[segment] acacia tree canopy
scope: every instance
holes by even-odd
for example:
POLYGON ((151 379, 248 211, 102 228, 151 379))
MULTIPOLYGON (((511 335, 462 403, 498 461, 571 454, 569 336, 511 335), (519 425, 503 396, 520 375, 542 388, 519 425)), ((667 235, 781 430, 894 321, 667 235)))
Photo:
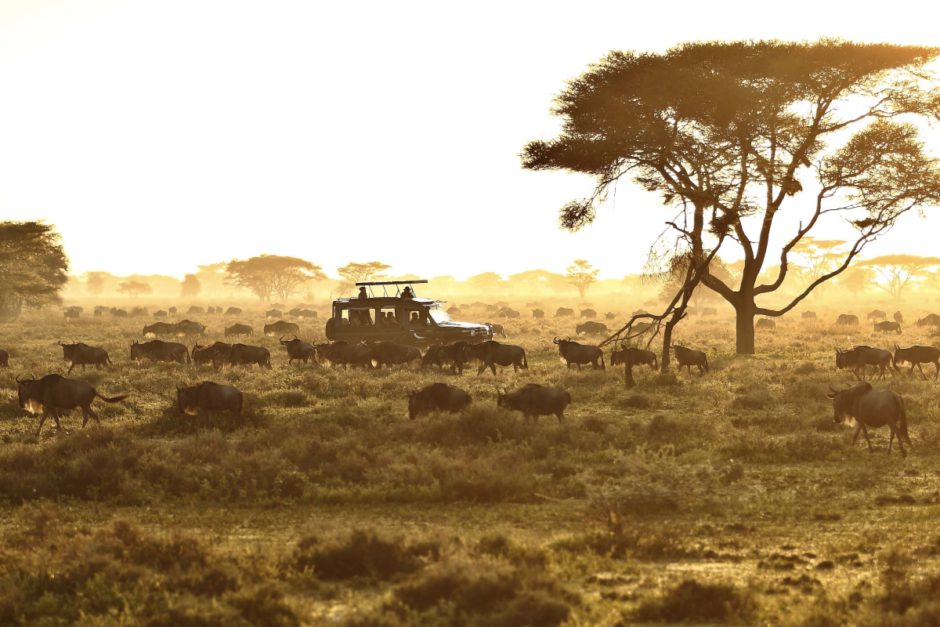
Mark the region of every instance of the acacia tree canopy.
POLYGON ((152 288, 148 283, 132 279, 119 283, 117 287, 117 292, 126 293, 133 297, 139 296, 139 295, 152 293, 152 288))
POLYGON ((940 48, 823 41, 812 43, 752 42, 685 44, 662 54, 612 53, 566 87, 556 100, 555 112, 564 122, 558 138, 528 143, 522 155, 524 167, 535 170, 562 169, 591 175, 596 181, 591 196, 564 204, 559 219, 564 228, 576 229, 590 222, 612 186, 627 176, 649 191, 660 193, 670 216, 680 254, 688 253, 698 264, 721 245, 736 246, 744 262, 741 274, 732 284, 705 270, 700 280, 736 308, 737 352, 754 353, 754 317, 787 314, 819 285, 844 271, 864 247, 909 211, 940 202, 940 169, 925 153, 913 119, 940 118, 940 89, 926 65, 940 55, 940 48), (788 303, 775 309, 757 302, 760 296, 777 291, 788 275, 791 251, 820 224, 845 218, 856 232, 838 263, 807 283, 788 303), (792 205, 796 212, 807 206, 797 230, 782 235, 783 248, 771 252, 770 244, 779 213, 792 205), (757 284, 768 257, 779 260, 774 280, 757 284), (786 202, 801 195, 811 197, 810 201, 786 202))
POLYGON ((940 257, 928 257, 904 254, 894 254, 881 256, 859 262, 858 267, 871 269, 877 277, 870 282, 875 286, 895 298, 900 298, 905 289, 911 282, 923 277, 928 269, 940 266, 940 257))
POLYGON ((272 294, 276 294, 282 301, 287 301, 300 285, 312 280, 322 280, 326 278, 321 267, 305 260, 294 257, 271 255, 261 255, 245 260, 233 260, 226 265, 226 272, 231 283, 248 289, 257 295, 261 301, 268 302, 272 294))
POLYGON ((61 244, 59 235, 54 231, 52 226, 36 222, 0 222, 0 319, 13 319, 20 314, 24 306, 37 307, 60 302, 59 292, 67 282, 68 261, 61 244))
POLYGON ((599 269, 592 268, 592 266, 587 260, 581 259, 576 259, 566 270, 566 277, 570 283, 576 287, 582 300, 584 299, 588 287, 596 281, 599 273, 599 269))

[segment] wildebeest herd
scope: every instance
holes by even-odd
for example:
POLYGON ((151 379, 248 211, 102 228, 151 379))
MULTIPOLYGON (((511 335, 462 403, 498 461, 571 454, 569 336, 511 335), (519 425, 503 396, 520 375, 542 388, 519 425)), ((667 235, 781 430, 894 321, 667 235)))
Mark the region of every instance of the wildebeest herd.
MULTIPOLYGON (((460 377, 468 363, 478 362, 477 376, 511 366, 514 372, 529 369, 524 347, 492 340, 474 343, 464 341, 427 346, 423 352, 416 346, 385 341, 352 343, 342 342, 318 343, 299 339, 300 325, 279 320, 264 325, 264 335, 279 335, 279 344, 285 349, 288 365, 313 363, 332 367, 376 369, 410 365, 423 369, 434 367, 460 377)), ((863 378, 870 374, 884 380, 890 370, 900 371, 900 365, 910 365, 909 376, 917 369, 926 381, 923 364, 934 364, 934 380, 940 379, 940 349, 930 346, 894 346, 894 352, 865 345, 836 351, 835 368, 850 370, 861 383, 842 391, 830 390, 836 421, 852 416, 859 424, 855 439, 862 432, 868 440, 867 427, 888 426, 891 432, 890 448, 897 436, 902 456, 910 444, 904 400, 894 392, 873 389, 863 378)), ((154 339, 130 344, 130 359, 135 362, 163 362, 215 368, 251 366, 272 369, 271 352, 263 346, 217 341, 211 344, 194 343, 190 348, 181 342, 154 339)), ((37 436, 49 415, 58 425, 61 414, 81 407, 84 427, 90 417, 99 419, 90 404, 97 398, 112 404, 128 398, 128 393, 107 398, 87 383, 51 373, 41 378, 17 378, 19 407, 40 416, 37 436)), ((543 415, 555 415, 560 421, 573 398, 564 388, 529 383, 514 391, 498 390, 496 405, 521 413, 528 421, 543 415)), ((177 408, 180 415, 193 415, 225 410, 240 417, 244 404, 243 393, 235 387, 207 381, 188 387, 177 386, 177 408)), ((460 412, 473 402, 469 392, 438 381, 408 394, 408 413, 412 419, 433 411, 460 412)), ((557 337, 553 341, 566 368, 589 365, 594 369, 606 370, 605 355, 600 347, 557 337)), ((76 366, 114 367, 105 349, 74 341, 60 344, 70 374, 76 366)), ((202 336, 207 328, 199 322, 184 320, 174 323, 159 321, 143 327, 143 336, 184 337, 202 336)), ((610 365, 629 367, 643 365, 658 369, 658 356, 654 351, 621 344, 610 354, 610 365)), ((677 344, 672 346, 677 365, 691 377, 693 367, 701 377, 710 371, 707 353, 677 344)), ((885 311, 875 310, 867 315, 875 331, 901 333, 902 314, 897 311, 889 322, 885 311)), ((589 320, 597 314, 588 308, 580 313, 590 321, 576 325, 578 335, 610 333, 606 325, 589 320)), ((225 338, 253 335, 251 326, 237 323, 223 329, 225 338)), ((933 314, 916 321, 918 326, 940 326, 940 316, 933 314)), ((842 313, 836 325, 858 325, 858 316, 842 313)), ((82 308, 66 308, 66 319, 78 318, 82 308)), ((757 328, 774 330, 773 320, 758 320, 757 328)), ((9 353, 0 349, 0 367, 9 367, 9 353)), ((517 312, 504 307, 500 312, 501 317, 518 318, 517 312)), ((559 307, 555 317, 573 316, 575 311, 559 307)), ((108 311, 120 317, 119 309, 95 308, 96 316, 108 311)), ((241 315, 240 308, 228 307, 225 315, 241 315)), ((803 312, 802 319, 815 321, 814 312, 803 312)), ((545 314, 541 309, 532 313, 537 320, 545 314)), ((291 314, 314 317, 307 310, 291 314)))

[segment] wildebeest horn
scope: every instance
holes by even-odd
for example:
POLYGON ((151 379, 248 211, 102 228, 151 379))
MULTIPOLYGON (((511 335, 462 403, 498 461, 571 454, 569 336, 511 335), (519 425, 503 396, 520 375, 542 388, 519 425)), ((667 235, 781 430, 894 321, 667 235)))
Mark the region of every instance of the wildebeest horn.
POLYGON ((556 335, 553 340, 553 344, 557 344, 559 343, 559 339, 556 335))

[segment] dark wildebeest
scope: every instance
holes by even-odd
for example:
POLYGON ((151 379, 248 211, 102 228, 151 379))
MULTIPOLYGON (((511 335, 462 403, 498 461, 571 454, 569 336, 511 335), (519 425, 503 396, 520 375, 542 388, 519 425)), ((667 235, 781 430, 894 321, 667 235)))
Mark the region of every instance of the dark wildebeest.
POLYGON ((564 389, 557 387, 548 387, 533 383, 530 383, 511 393, 497 393, 497 406, 522 412, 526 420, 535 422, 540 415, 555 415, 561 423, 564 418, 564 411, 572 401, 570 394, 564 389))
POLYGON ((169 314, 174 315, 176 315, 178 311, 177 307, 173 306, 170 306, 168 310, 169 314))
POLYGON ((893 315, 893 320, 899 324, 903 323, 903 315, 900 311, 896 311, 893 315))
POLYGON ((917 345, 906 348, 900 348, 896 343, 893 358, 894 369, 898 370, 898 363, 906 362, 911 364, 910 374, 912 377, 915 366, 918 368, 923 378, 926 380, 926 376, 923 372, 921 364, 928 363, 933 363, 935 367, 935 381, 940 377, 940 349, 932 346, 917 345))
POLYGON ((602 350, 599 347, 591 345, 584 345, 571 340, 562 340, 555 336, 553 343, 558 346, 560 354, 568 369, 574 363, 580 371, 582 365, 590 363, 594 369, 606 369, 602 350))
POLYGON ((611 357, 611 366, 622 364, 626 366, 639 365, 649 365, 654 369, 658 368, 657 356, 655 352, 648 350, 630 347, 623 347, 619 350, 613 350, 611 357))
POLYGON ((613 312, 607 312, 605 315, 605 319, 610 320, 612 320, 616 318, 616 314, 613 312))
POLYGON ((873 331, 879 331, 883 333, 895 332, 897 334, 901 334, 901 327, 900 323, 892 321, 881 321, 873 324, 873 331))
POLYGON ((99 347, 93 347, 83 343, 64 344, 59 341, 59 345, 62 346, 64 359, 71 363, 67 373, 68 375, 76 365, 81 365, 84 371, 86 365, 93 365, 98 369, 104 365, 113 365, 106 351, 99 347))
POLYGON ((163 310, 159 310, 155 312, 154 311, 153 317, 156 319, 162 319, 167 317, 168 315, 167 311, 163 310))
POLYGON ((514 319, 518 318, 521 316, 520 312, 509 307, 503 307, 495 314, 499 317, 514 319))
POLYGON ((457 413, 471 404, 472 400, 469 394, 462 389, 443 383, 433 383, 417 391, 412 391, 408 393, 409 418, 413 420, 422 415, 435 411, 445 411, 451 413, 457 413))
POLYGON ((463 374, 463 368, 466 363, 466 341, 459 341, 445 345, 435 345, 429 346, 427 351, 422 358, 422 367, 426 367, 432 365, 436 365, 440 368, 449 363, 453 374, 463 374))
POLYGON ((857 315, 851 314, 840 314, 837 319, 836 324, 840 326, 859 326, 859 319, 857 315))
POLYGON ((595 310, 590 308, 585 309, 581 310, 580 315, 581 318, 590 320, 596 318, 597 314, 595 310))
POLYGON ((716 308, 712 307, 704 307, 702 311, 702 315, 705 316, 716 316, 718 312, 716 308))
POLYGON ((880 378, 884 380, 886 370, 892 363, 892 354, 887 350, 861 345, 845 351, 837 349, 836 354, 836 365, 838 369, 851 369, 858 379, 862 380, 859 371, 864 372, 868 365, 874 366, 880 370, 880 378))
POLYGON ((295 323, 280 320, 270 324, 265 324, 263 330, 264 334, 270 336, 277 335, 281 336, 286 335, 299 335, 300 331, 300 327, 295 323))
POLYGON ((204 334, 206 328, 203 324, 186 319, 176 323, 174 326, 177 334, 184 335, 200 335, 204 334))
POLYGON ((94 310, 93 315, 96 317, 100 317, 102 314, 110 311, 110 307, 104 306, 99 305, 94 308, 94 310))
POLYGON ((487 322, 486 324, 490 329, 492 336, 506 338, 507 336, 504 327, 500 324, 487 322))
POLYGON ((867 319, 870 321, 885 320, 888 314, 884 311, 875 309, 867 314, 867 319))
POLYGON ((195 386, 183 388, 177 385, 178 412, 182 415, 192 415, 207 414, 211 411, 231 411, 237 418, 241 415, 243 404, 243 395, 237 388, 208 381, 204 381, 195 386))
POLYGON ((545 314, 544 310, 540 309, 533 309, 532 314, 533 318, 538 319, 544 319, 545 315, 545 314))
POLYGON ((801 318, 805 320, 816 320, 817 316, 816 312, 812 311, 805 311, 801 313, 801 318))
POLYGON ((498 311, 500 307, 499 305, 493 304, 487 304, 483 307, 487 313, 494 313, 498 311))
POLYGON ((251 336, 253 333, 253 329, 251 326, 239 323, 236 323, 224 329, 224 336, 229 337, 243 335, 251 336))
POLYGON ((226 315, 241 315, 242 313, 242 309, 237 307, 231 306, 226 309, 225 314, 226 315))
POLYGON ((422 358, 420 351, 417 347, 385 341, 371 344, 373 366, 380 368, 385 366, 402 365, 422 358))
POLYGON ((0 367, 10 367, 8 362, 9 358, 9 353, 5 350, 0 349, 0 367))
POLYGON ((231 353, 232 345, 221 341, 218 341, 207 347, 198 345, 194 345, 191 352, 192 362, 197 365, 205 365, 211 363, 216 370, 221 370, 223 366, 231 361, 231 353))
POLYGON ((851 388, 839 391, 834 390, 831 386, 827 396, 833 400, 834 422, 840 424, 847 418, 852 418, 858 423, 852 442, 854 446, 860 432, 864 434, 870 452, 873 451, 866 427, 879 427, 887 425, 891 433, 889 441, 888 454, 890 454, 894 438, 897 437, 902 456, 907 456, 903 446, 904 441, 911 447, 911 441, 908 433, 905 403, 901 396, 889 390, 874 390, 868 382, 861 382, 851 388))
POLYGON ((940 315, 931 313, 924 317, 916 321, 917 326, 940 326, 940 315))
POLYGON ((172 342, 165 342, 161 340, 154 340, 143 343, 134 341, 130 348, 130 356, 131 360, 135 360, 148 359, 153 362, 174 362, 182 364, 190 363, 190 356, 187 348, 183 344, 172 342))
POLYGON ((609 329, 604 323, 593 321, 588 321, 577 325, 576 326, 576 334, 580 335, 584 334, 589 335, 596 335, 609 333, 609 329))
POLYGON ((344 369, 350 366, 368 368, 372 368, 372 351, 370 346, 364 343, 351 344, 343 340, 331 343, 319 344, 315 345, 320 361, 326 361, 328 365, 343 365, 344 369))
POLYGON ((142 332, 144 336, 162 336, 175 335, 178 331, 175 323, 157 322, 152 324, 144 326, 142 332))
POLYGON ((122 318, 128 318, 128 313, 126 310, 117 308, 110 308, 110 312, 112 316, 122 318))
POLYGON ((477 344, 466 346, 466 354, 468 359, 478 359, 481 363, 478 371, 478 375, 482 374, 488 367, 496 375, 496 365, 505 366, 512 365, 515 373, 519 369, 528 369, 526 354, 522 347, 514 345, 502 344, 492 340, 488 340, 477 344))
POLYGON ((570 317, 574 315, 574 310, 570 308, 562 307, 557 308, 555 313, 555 317, 570 317))
POLYGON ((767 318, 762 318, 756 321, 755 328, 757 329, 774 330, 776 326, 775 321, 771 319, 767 318))
POLYGON ((66 320, 75 320, 79 319, 82 312, 82 307, 78 306, 70 306, 65 309, 63 313, 66 320))
POLYGON ((291 316, 295 316, 295 317, 300 315, 301 309, 300 307, 296 307, 294 308, 293 308, 286 313, 291 316))
POLYGON ((203 308, 198 306, 190 306, 188 310, 187 309, 187 314, 195 315, 196 314, 203 314, 204 312, 203 308))
POLYGON ((131 317, 139 317, 148 315, 148 311, 147 308, 141 307, 133 307, 129 315, 131 317))
POLYGON ((314 310, 305 308, 300 310, 295 316, 306 319, 315 319, 318 317, 318 313, 314 310))
POLYGON ((290 340, 284 340, 282 336, 279 341, 286 349, 289 359, 288 364, 291 365, 293 360, 301 360, 306 364, 310 360, 316 361, 316 348, 314 344, 308 343, 301 340, 296 337, 290 340))
POLYGON ((672 347, 675 352, 678 368, 685 366, 690 377, 691 375, 691 367, 696 366, 699 370, 702 376, 709 371, 709 367, 706 353, 702 351, 690 349, 680 345, 673 345, 672 347))
POLYGON ((283 315, 281 311, 276 309, 271 309, 266 312, 266 317, 271 318, 279 318, 283 315))
POLYGON ((18 380, 19 406, 33 414, 42 414, 36 434, 40 434, 45 419, 51 415, 60 430, 59 413, 63 410, 70 411, 77 407, 81 407, 83 416, 82 429, 86 426, 89 417, 93 417, 99 425, 99 416, 91 409, 91 405, 96 397, 110 403, 118 402, 127 398, 127 394, 114 397, 106 397, 97 392, 94 387, 83 381, 68 379, 56 374, 51 374, 37 380, 18 380))
POLYGON ((270 351, 264 347, 248 345, 236 343, 231 346, 229 363, 233 366, 248 365, 256 364, 261 367, 271 369, 270 351))

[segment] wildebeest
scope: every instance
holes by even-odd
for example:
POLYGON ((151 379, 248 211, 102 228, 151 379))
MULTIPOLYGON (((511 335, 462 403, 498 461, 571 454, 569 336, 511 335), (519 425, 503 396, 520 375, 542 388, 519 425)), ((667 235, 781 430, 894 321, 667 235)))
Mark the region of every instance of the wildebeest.
POLYGON ((9 353, 5 350, 0 349, 0 367, 9 367, 9 353))
POLYGON ((580 335, 584 334, 589 335, 596 335, 609 333, 608 327, 603 323, 595 321, 588 321, 576 325, 576 334, 580 335))
POLYGON ((587 308, 580 311, 580 317, 584 319, 592 319, 596 318, 597 314, 595 310, 590 308, 587 308))
POLYGON ((382 341, 371 344, 372 360, 374 366, 380 368, 384 366, 401 365, 414 361, 420 360, 422 356, 419 349, 414 346, 385 341, 382 341))
POLYGON ((472 403, 472 399, 469 394, 462 389, 443 383, 433 383, 417 391, 408 392, 409 418, 413 420, 422 415, 435 411, 444 411, 452 413, 457 413, 472 403))
POLYGON ((582 365, 591 364, 594 369, 606 369, 602 350, 599 347, 591 345, 584 345, 571 340, 565 340, 555 337, 553 343, 558 346, 560 354, 568 369, 574 363, 580 371, 582 365))
POLYGON ((301 360, 306 364, 311 359, 316 363, 316 349, 315 345, 301 340, 296 337, 290 340, 285 340, 282 336, 279 341, 281 345, 285 347, 289 358, 288 363, 290 366, 293 360, 301 360))
POLYGON ((188 310, 187 309, 187 314, 193 315, 198 314, 203 314, 204 312, 203 308, 199 306, 190 306, 188 310))
POLYGON ((774 330, 776 326, 775 321, 771 319, 767 318, 762 318, 757 320, 755 327, 757 329, 774 330))
POLYGON ((318 317, 318 313, 314 310, 305 308, 299 311, 296 315, 298 317, 308 319, 314 319, 318 317))
POLYGON ((174 335, 178 332, 175 323, 157 322, 152 324, 144 326, 142 332, 144 336, 163 336, 174 335))
POLYGON ((655 352, 648 350, 630 347, 621 347, 620 350, 614 350, 611 355, 611 365, 614 366, 621 364, 628 365, 649 365, 654 369, 658 368, 657 357, 655 352))
POLYGON ((271 370, 270 351, 264 347, 248 345, 237 343, 231 346, 229 363, 233 366, 258 364, 257 365, 271 370))
POLYGON ((837 391, 830 386, 827 396, 833 400, 834 423, 842 423, 847 418, 853 418, 858 423, 852 442, 854 446, 860 432, 864 434, 870 452, 873 451, 866 427, 878 427, 888 425, 890 432, 888 454, 890 454, 894 438, 897 437, 902 456, 907 456, 902 443, 906 442, 911 447, 911 441, 908 433, 905 403, 901 396, 889 390, 874 390, 868 382, 862 382, 845 390, 837 391))
POLYGON ((534 383, 530 383, 511 393, 497 392, 497 406, 522 412, 526 420, 536 421, 540 415, 555 415, 561 423, 564 418, 564 411, 572 401, 570 394, 562 388, 544 386, 534 383))
POLYGON ((140 343, 135 340, 130 347, 130 356, 131 360, 135 360, 148 359, 153 362, 174 362, 182 364, 190 363, 190 357, 189 352, 183 344, 172 342, 165 342, 159 339, 143 343, 140 343))
POLYGON ((299 335, 300 331, 300 327, 295 323, 280 320, 270 324, 265 324, 263 330, 264 334, 269 336, 278 335, 299 335))
POLYGON ((453 374, 463 374, 463 367, 466 363, 466 341, 459 341, 445 345, 435 345, 429 346, 425 354, 422 358, 422 367, 427 367, 431 365, 436 365, 440 368, 449 363, 453 374))
POLYGON ((368 368, 372 368, 372 351, 370 346, 364 343, 351 344, 343 340, 331 343, 319 344, 314 345, 320 360, 326 362, 330 365, 343 365, 345 369, 348 366, 368 368))
POLYGON ((675 353, 678 368, 685 366, 690 377, 691 375, 691 367, 696 366, 699 370, 702 376, 709 371, 709 367, 706 353, 702 351, 690 349, 680 345, 673 345, 672 347, 675 353))
POLYGON ((206 328, 203 324, 185 319, 174 324, 175 328, 177 334, 184 335, 200 335, 204 334, 206 328))
POLYGON ((162 319, 167 317, 168 315, 167 311, 163 310, 159 310, 155 312, 154 311, 153 317, 156 319, 162 319))
POLYGON ((168 310, 169 314, 174 315, 178 313, 177 307, 173 306, 170 306, 168 310))
POLYGON ((868 364, 880 370, 880 378, 884 380, 886 371, 892 362, 892 356, 889 351, 864 345, 860 345, 848 350, 836 350, 836 368, 841 369, 851 369, 858 379, 862 380, 859 371, 864 372, 868 364))
POLYGON ((521 316, 520 312, 509 307, 503 307, 495 314, 499 317, 514 319, 518 318, 521 316))
POLYGON ((932 313, 916 321, 917 326, 940 326, 940 315, 932 313))
POLYGON ((895 311, 893 315, 893 320, 899 324, 903 323, 903 316, 902 312, 898 311, 895 311))
POLYGON ((887 315, 886 311, 876 309, 872 311, 867 314, 867 318, 869 321, 884 320, 886 319, 887 315))
POLYGON ((874 331, 878 331, 885 333, 894 332, 901 335, 901 327, 900 323, 892 321, 882 321, 874 323, 873 328, 874 331))
POLYGON ((94 310, 93 315, 96 317, 100 317, 102 314, 110 311, 110 307, 104 306, 99 305, 94 308, 94 310))
POLYGON ((534 319, 544 319, 545 315, 545 314, 544 310, 540 309, 535 309, 532 311, 532 315, 534 319))
POLYGON ((128 313, 126 310, 117 308, 110 308, 110 312, 112 316, 122 318, 128 318, 128 313))
POLYGON ((816 312, 812 311, 805 311, 801 313, 801 318, 805 320, 816 320, 817 316, 816 312))
POLYGON ((131 317, 139 317, 148 315, 148 310, 144 307, 133 307, 129 315, 131 317))
POLYGON ((221 370, 223 366, 231 361, 231 355, 232 345, 221 341, 218 341, 209 346, 194 345, 191 352, 192 362, 197 365, 203 365, 211 363, 216 370, 221 370))
POLYGON ((224 329, 224 337, 231 337, 241 335, 251 336, 253 333, 253 329, 251 326, 239 323, 236 323, 224 329))
POLYGON ((86 426, 89 417, 93 417, 99 425, 99 416, 90 407, 96 397, 110 403, 115 403, 127 398, 128 394, 111 397, 106 397, 97 392, 93 386, 83 381, 68 379, 56 374, 49 374, 37 380, 33 379, 18 380, 18 392, 19 406, 33 414, 41 414, 40 420, 36 435, 40 434, 44 422, 47 416, 51 415, 60 430, 59 413, 64 410, 69 411, 77 407, 81 407, 83 416, 82 429, 86 426))
POLYGON ((271 318, 279 318, 283 315, 281 311, 277 309, 271 309, 266 312, 266 317, 271 318))
POLYGON ((500 324, 488 322, 486 324, 490 329, 492 336, 506 338, 507 336, 504 327, 500 324))
POLYGON ((59 344, 63 349, 63 358, 71 364, 66 374, 69 374, 76 365, 81 365, 84 371, 86 365, 93 365, 98 369, 104 365, 112 365, 107 352, 103 348, 90 346, 81 342, 70 344, 66 344, 59 342, 59 344))
POLYGON ((218 384, 210 381, 205 381, 193 386, 184 388, 177 385, 177 392, 178 410, 181 415, 192 415, 207 414, 211 411, 230 411, 237 417, 241 415, 243 406, 243 394, 236 388, 231 386, 218 384))
POLYGON ((923 378, 926 380, 926 376, 923 372, 921 364, 928 363, 933 363, 935 367, 935 381, 940 377, 940 349, 932 346, 915 345, 907 348, 901 348, 895 343, 895 352, 893 356, 893 364, 896 370, 898 370, 898 364, 906 362, 911 364, 910 374, 912 377, 915 366, 918 368, 923 378))
POLYGON ((467 359, 479 359, 481 363, 478 371, 478 375, 482 374, 488 367, 496 375, 496 365, 505 366, 512 365, 515 373, 519 369, 529 369, 524 349, 519 346, 500 343, 492 340, 488 340, 477 344, 467 345, 466 350, 467 359))
POLYGON ((71 306, 66 308, 63 312, 64 318, 68 320, 72 320, 79 319, 81 314, 83 310, 81 306, 71 306))
POLYGON ((574 315, 574 310, 570 308, 562 307, 557 308, 555 313, 555 317, 570 317, 574 315))
POLYGON ((612 320, 616 318, 616 314, 613 312, 607 312, 605 315, 605 319, 610 320, 612 320))
POLYGON ((857 315, 851 314, 840 314, 837 319, 836 324, 840 326, 857 326, 859 323, 859 319, 857 315))
POLYGON ((237 307, 231 306, 225 310, 225 315, 241 315, 242 313, 242 309, 237 307))

